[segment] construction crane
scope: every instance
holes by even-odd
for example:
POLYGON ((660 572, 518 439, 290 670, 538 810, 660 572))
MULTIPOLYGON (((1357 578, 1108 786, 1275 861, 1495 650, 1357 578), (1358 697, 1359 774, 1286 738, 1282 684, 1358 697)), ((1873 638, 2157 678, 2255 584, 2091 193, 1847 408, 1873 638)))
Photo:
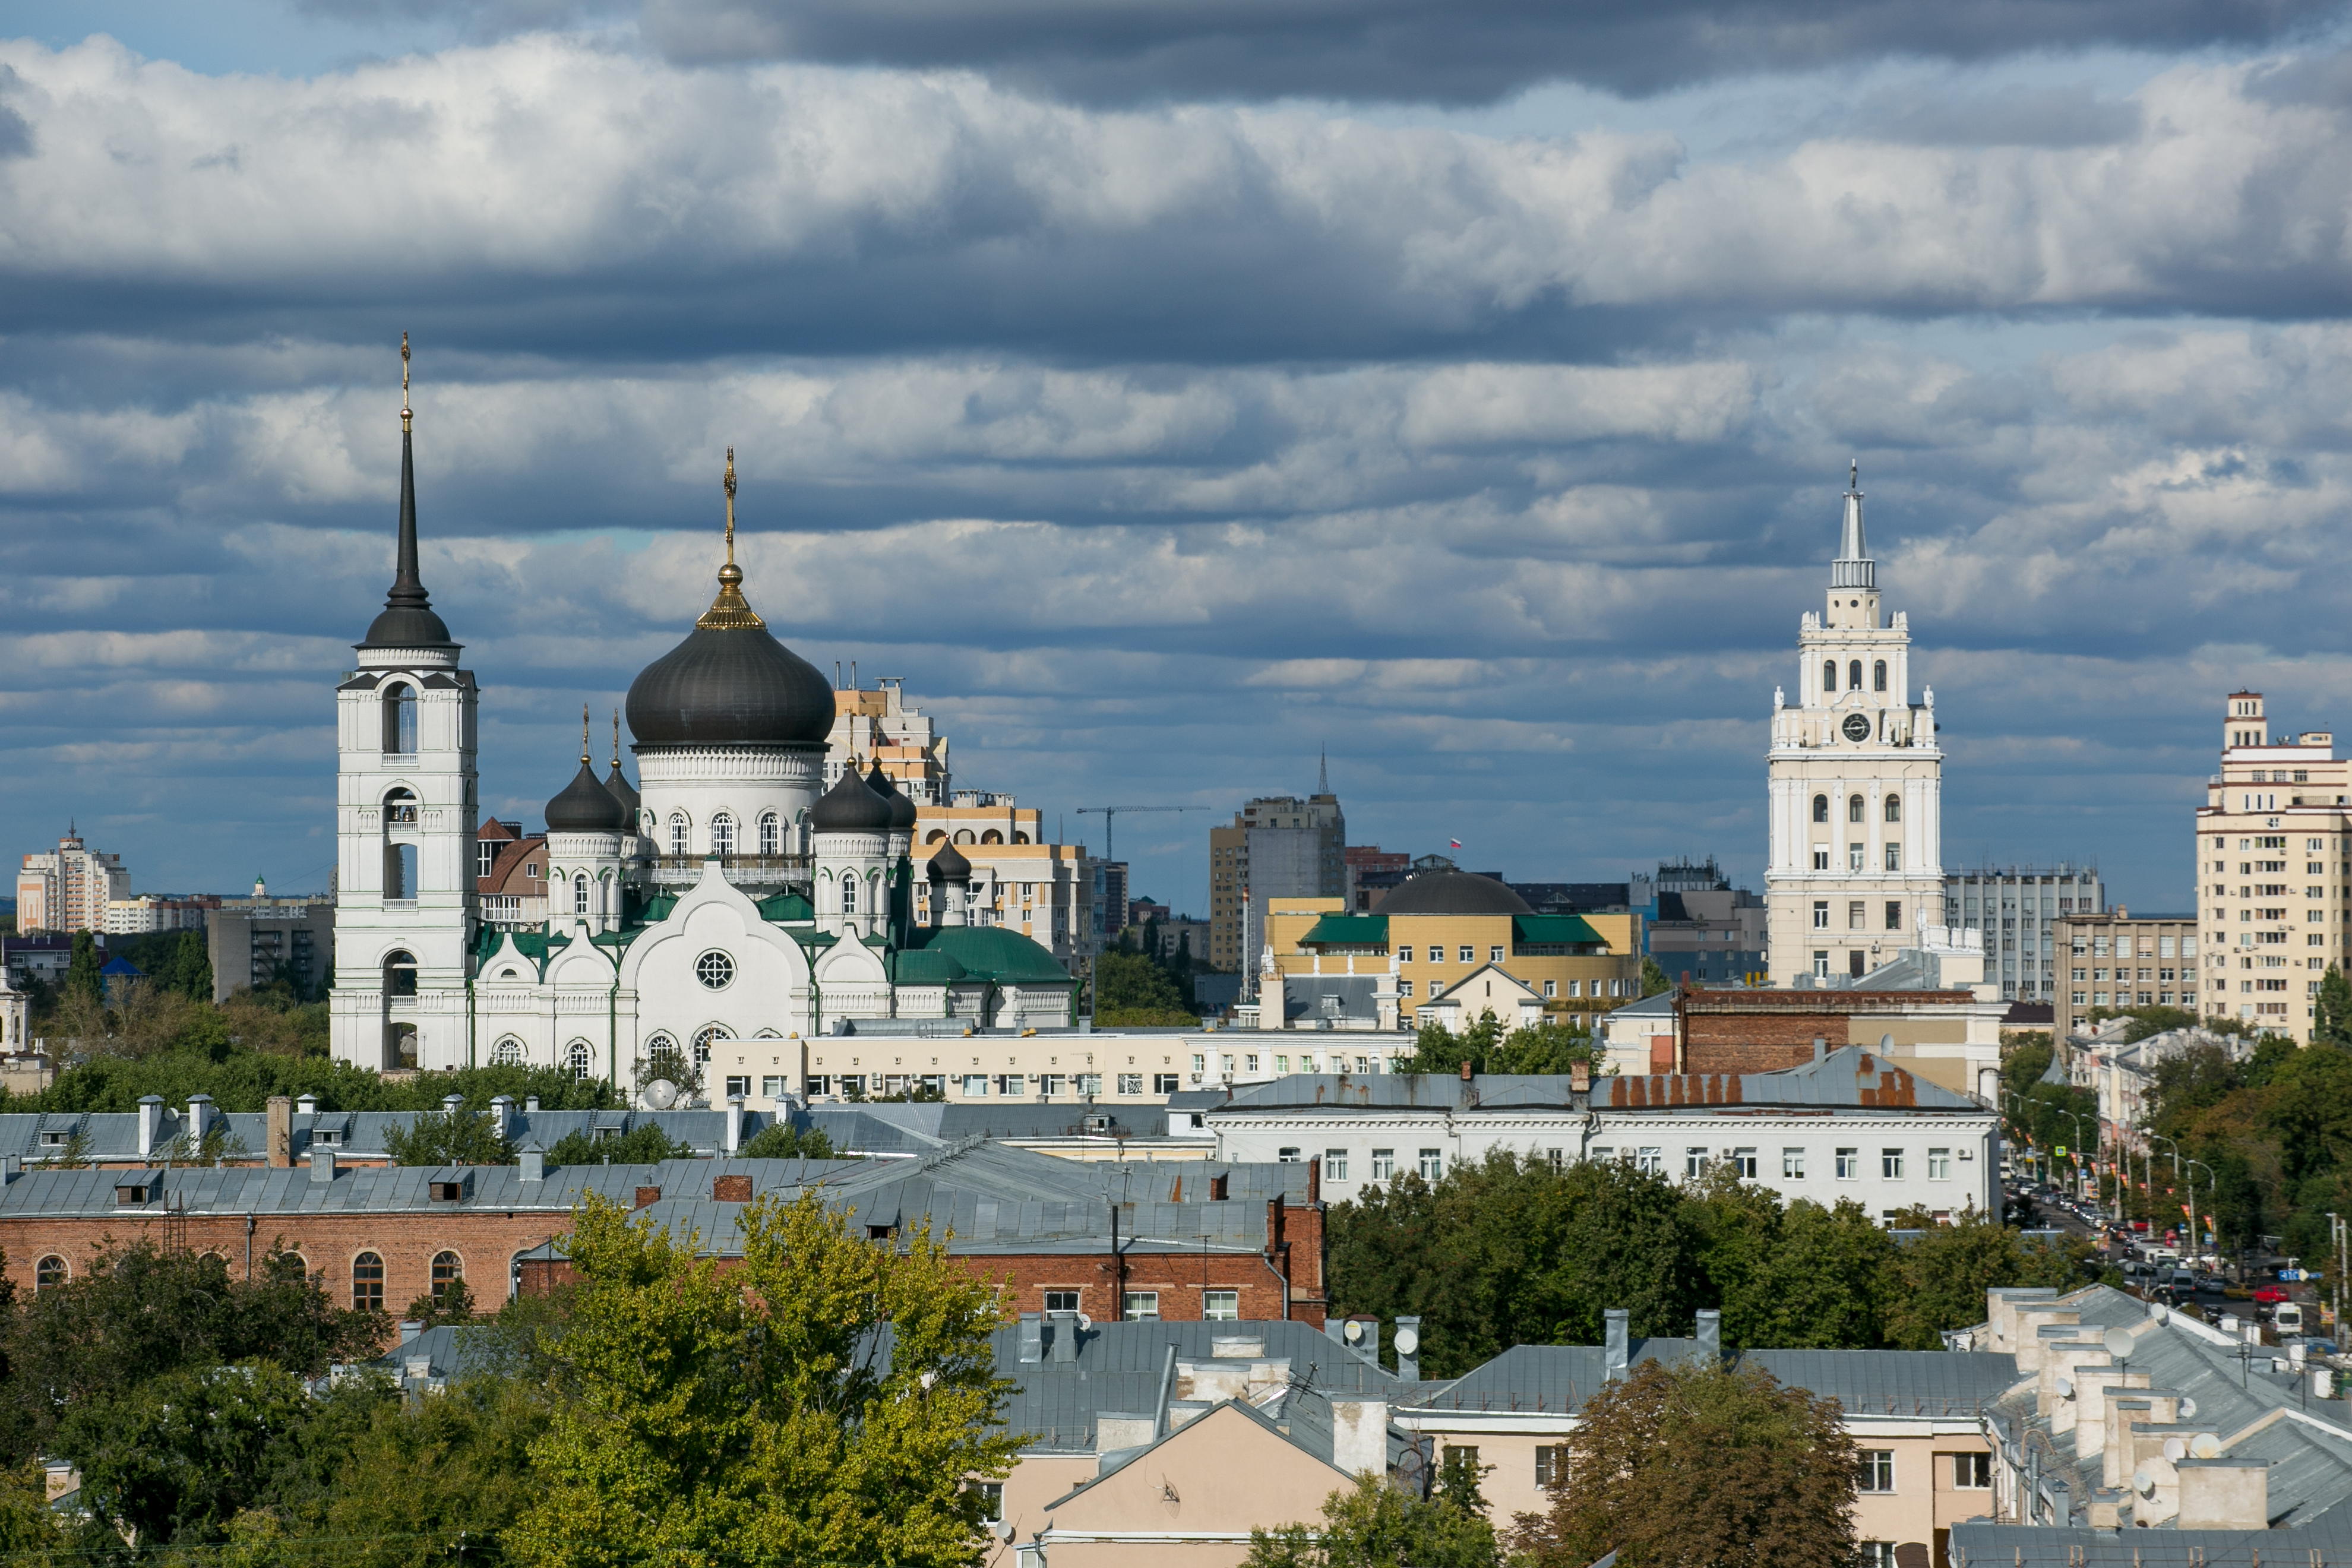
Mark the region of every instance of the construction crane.
POLYGON ((1107 860, 1115 859, 1113 833, 1116 815, 1124 813, 1170 812, 1180 813, 1209 809, 1204 807, 1171 805, 1129 806, 1077 808, 1077 815, 1103 815, 1106 818, 1105 852, 1103 858, 1107 860))

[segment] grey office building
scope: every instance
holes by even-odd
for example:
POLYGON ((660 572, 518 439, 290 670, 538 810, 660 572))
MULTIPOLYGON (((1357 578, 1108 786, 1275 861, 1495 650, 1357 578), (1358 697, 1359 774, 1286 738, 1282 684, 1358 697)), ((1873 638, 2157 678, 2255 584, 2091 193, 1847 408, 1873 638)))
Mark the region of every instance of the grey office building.
POLYGON ((1948 873, 1945 879, 1945 917, 1947 925, 1979 930, 1984 935, 1986 980, 1999 982, 2006 1000, 2053 1002, 2056 997, 2064 959, 2053 942, 2053 924, 2063 916, 2104 910, 2104 892, 2095 868, 2062 863, 2052 868, 2017 867, 1948 873))

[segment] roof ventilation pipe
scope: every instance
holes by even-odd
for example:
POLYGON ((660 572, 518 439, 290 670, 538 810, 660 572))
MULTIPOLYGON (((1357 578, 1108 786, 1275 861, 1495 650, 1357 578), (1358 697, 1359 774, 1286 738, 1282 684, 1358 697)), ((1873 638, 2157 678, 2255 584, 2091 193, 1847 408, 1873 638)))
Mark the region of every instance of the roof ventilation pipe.
POLYGON ((1722 1315, 1719 1310, 1704 1309, 1697 1311, 1696 1321, 1696 1359, 1701 1367, 1708 1369, 1718 1368, 1722 1363, 1721 1325, 1722 1315))
POLYGON ((1627 1372, 1630 1350, 1629 1341, 1630 1310, 1622 1309, 1611 1309, 1604 1311, 1604 1376, 1609 1381, 1623 1380, 1627 1372))

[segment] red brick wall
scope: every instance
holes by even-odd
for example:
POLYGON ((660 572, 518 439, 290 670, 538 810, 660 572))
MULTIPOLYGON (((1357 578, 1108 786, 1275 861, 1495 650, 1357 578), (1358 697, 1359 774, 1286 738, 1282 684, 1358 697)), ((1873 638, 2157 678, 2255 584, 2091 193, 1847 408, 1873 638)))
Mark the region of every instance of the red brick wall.
MULTIPOLYGON (((1242 1319, 1272 1321, 1285 1318, 1283 1285, 1276 1268, 1290 1276, 1289 1319, 1322 1326, 1327 1310, 1323 1281, 1323 1209, 1286 1205, 1279 1211, 1279 1252, 1270 1260, 1263 1254, 1210 1253, 1204 1265, 1202 1254, 1127 1253, 1125 1289, 1158 1291, 1160 1317, 1164 1321, 1202 1321, 1203 1289, 1237 1290, 1242 1319)), ((957 1261, 977 1278, 1004 1284, 1007 1310, 1017 1312, 1043 1312, 1046 1289, 1079 1291, 1081 1310, 1095 1319, 1117 1319, 1122 1308, 1107 1244, 1102 1252, 962 1256, 957 1261)), ((526 1263, 521 1289, 538 1294, 572 1277, 568 1262, 526 1263)))
POLYGON ((1777 1072, 1810 1063, 1812 1056, 1810 1035, 1803 1045, 1753 1043, 1694 1043, 1687 1048, 1688 1070, 1694 1074, 1732 1074, 1777 1072))
MULTIPOLYGON (((447 1213, 418 1212, 327 1214, 257 1217, 250 1236, 250 1258, 257 1270, 277 1241, 303 1257, 308 1271, 323 1279, 331 1300, 351 1304, 352 1258, 370 1250, 383 1259, 383 1308, 396 1315, 431 1289, 431 1258, 445 1249, 458 1254, 470 1293, 486 1309, 507 1300, 511 1259, 569 1227, 570 1214, 452 1210, 447 1213)), ((33 1291, 40 1258, 61 1256, 76 1278, 87 1271, 96 1255, 145 1237, 162 1243, 161 1218, 148 1220, 117 1215, 100 1217, 33 1216, 0 1218, 0 1243, 6 1274, 25 1294, 33 1291)), ((236 1279, 246 1277, 249 1234, 243 1215, 190 1215, 179 1236, 190 1251, 219 1253, 236 1279)))

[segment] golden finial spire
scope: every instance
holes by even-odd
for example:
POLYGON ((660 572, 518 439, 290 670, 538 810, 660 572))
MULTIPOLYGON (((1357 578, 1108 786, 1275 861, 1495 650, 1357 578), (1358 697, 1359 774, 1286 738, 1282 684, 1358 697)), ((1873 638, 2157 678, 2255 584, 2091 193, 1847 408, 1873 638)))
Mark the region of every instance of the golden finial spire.
POLYGON ((613 767, 617 770, 621 766, 620 710, 616 706, 613 714, 613 767))
POLYGON ((583 767, 591 766, 591 747, 590 743, 591 725, 591 713, 589 706, 583 703, 583 755, 582 760, 583 767))
POLYGON ((412 430, 413 411, 410 405, 410 359, 411 355, 408 333, 404 330, 402 334, 401 355, 403 362, 403 406, 401 415, 404 435, 412 430))
POLYGON ((726 563, 717 574, 721 587, 710 608, 696 622, 698 627, 707 629, 751 629, 765 625, 749 606, 739 589, 744 574, 734 561, 735 500, 738 487, 731 445, 728 449, 723 485, 726 500, 726 563))

